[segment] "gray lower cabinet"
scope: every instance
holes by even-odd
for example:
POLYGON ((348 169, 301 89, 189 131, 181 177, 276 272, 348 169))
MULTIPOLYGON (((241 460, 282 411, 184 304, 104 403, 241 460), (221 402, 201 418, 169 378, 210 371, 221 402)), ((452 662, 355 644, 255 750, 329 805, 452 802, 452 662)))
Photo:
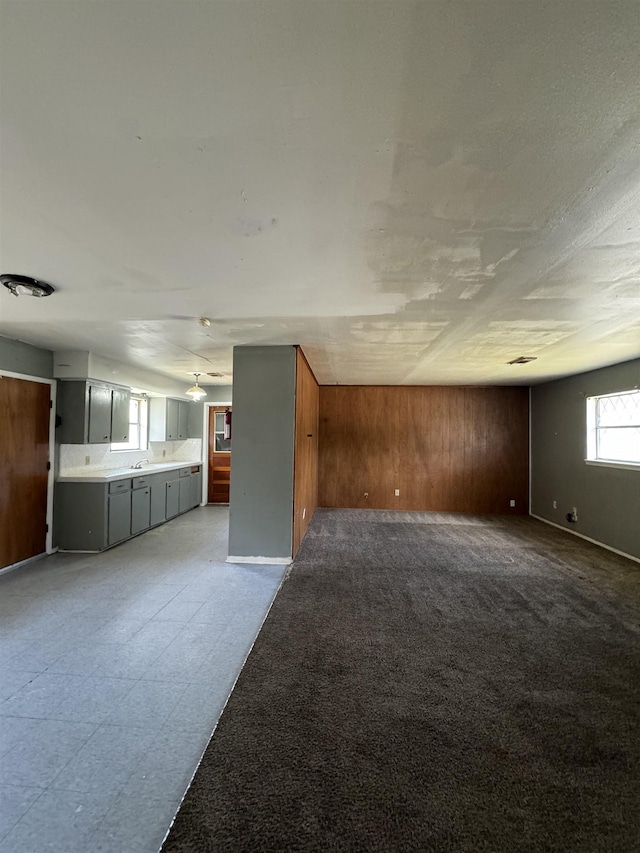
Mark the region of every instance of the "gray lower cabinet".
POLYGON ((54 518, 55 542, 60 549, 64 550, 93 552, 102 550, 108 546, 109 493, 108 486, 102 483, 55 483, 54 518))
POLYGON ((123 491, 119 493, 109 495, 108 502, 108 536, 107 540, 109 545, 113 544, 127 538, 131 535, 132 508, 131 491, 123 491))
POLYGON ((195 507, 200 505, 202 498, 202 475, 199 468, 197 472, 192 471, 190 477, 191 499, 191 507, 195 507))
POLYGON ((150 514, 151 492, 150 486, 132 491, 131 496, 131 534, 134 535, 148 529, 150 525, 150 514))
POLYGON ((191 499, 191 491, 190 476, 179 479, 179 503, 180 513, 185 512, 192 508, 191 499))
POLYGON ((108 483, 58 482, 55 489, 54 511, 55 541, 61 550, 94 552, 103 550, 193 508, 200 500, 201 466, 180 469, 112 481, 108 483))
POLYGON ((161 523, 167 520, 166 505, 167 484, 164 482, 151 485, 150 506, 150 525, 153 526, 161 523))
POLYGON ((167 519, 171 518, 179 514, 180 509, 179 494, 179 480, 174 480, 166 483, 166 515, 167 519))

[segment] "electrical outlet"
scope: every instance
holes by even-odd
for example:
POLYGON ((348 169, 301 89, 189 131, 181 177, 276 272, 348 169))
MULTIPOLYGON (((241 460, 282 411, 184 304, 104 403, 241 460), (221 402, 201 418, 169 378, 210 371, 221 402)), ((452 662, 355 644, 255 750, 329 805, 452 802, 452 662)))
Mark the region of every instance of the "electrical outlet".
POLYGON ((369 493, 367 492, 364 493, 364 498, 367 499, 368 499, 369 495, 369 493))
POLYGON ((163 458, 167 457, 166 456, 166 449, 163 449, 162 454, 163 458))
POLYGON ((514 499, 510 499, 509 504, 509 505, 511 508, 515 508, 516 504, 516 502, 514 499))
POLYGON ((557 509, 557 500, 553 500, 553 509, 557 509))
POLYGON ((399 489, 395 489, 395 495, 396 497, 400 495, 400 491, 399 489))
POLYGON ((85 465, 90 465, 90 457, 91 456, 87 455, 85 457, 85 465))

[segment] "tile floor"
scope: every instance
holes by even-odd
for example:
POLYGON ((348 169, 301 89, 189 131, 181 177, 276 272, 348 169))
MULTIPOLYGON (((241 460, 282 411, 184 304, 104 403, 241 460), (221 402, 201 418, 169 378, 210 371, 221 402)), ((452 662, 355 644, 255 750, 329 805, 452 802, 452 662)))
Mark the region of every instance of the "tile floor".
POLYGON ((202 507, 100 555, 56 554, 0 577, 0 853, 126 853, 157 853, 232 687, 283 577, 284 566, 236 566, 224 562, 227 552, 228 508, 202 507))

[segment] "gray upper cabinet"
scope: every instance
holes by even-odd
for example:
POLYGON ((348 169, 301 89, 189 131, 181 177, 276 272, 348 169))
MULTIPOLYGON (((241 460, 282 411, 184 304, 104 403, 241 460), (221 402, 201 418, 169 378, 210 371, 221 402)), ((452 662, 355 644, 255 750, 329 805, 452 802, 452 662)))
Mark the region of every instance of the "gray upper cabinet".
POLYGON ((89 430, 88 437, 89 443, 98 443, 109 442, 111 434, 111 417, 112 389, 108 387, 99 385, 89 385, 89 430))
POLYGON ((128 416, 130 389, 94 381, 63 381, 58 382, 58 412, 61 422, 57 438, 61 444, 105 443, 128 440, 128 416))
POLYGON ((113 388, 112 393, 111 436, 111 442, 127 442, 129 439, 129 421, 130 399, 130 393, 127 389, 121 388, 113 388))
POLYGON ((178 430, 179 428, 179 413, 180 401, 172 399, 167 399, 166 404, 166 438, 169 440, 174 440, 179 438, 178 430))
POLYGON ((157 397, 149 399, 149 437, 151 441, 161 441, 185 439, 191 437, 190 433, 189 402, 170 398, 157 397))
POLYGON ((180 439, 185 439, 189 437, 188 433, 189 417, 189 403, 183 401, 179 401, 178 408, 178 430, 177 437, 180 439))

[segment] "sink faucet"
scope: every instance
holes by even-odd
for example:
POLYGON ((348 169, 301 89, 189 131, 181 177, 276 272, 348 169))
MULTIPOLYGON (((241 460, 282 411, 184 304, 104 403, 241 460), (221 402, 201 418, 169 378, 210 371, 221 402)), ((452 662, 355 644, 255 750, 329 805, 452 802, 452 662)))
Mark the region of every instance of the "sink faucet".
POLYGON ((149 462, 148 458, 144 460, 139 461, 133 466, 133 469, 141 469, 143 464, 145 463, 149 463, 149 462))

